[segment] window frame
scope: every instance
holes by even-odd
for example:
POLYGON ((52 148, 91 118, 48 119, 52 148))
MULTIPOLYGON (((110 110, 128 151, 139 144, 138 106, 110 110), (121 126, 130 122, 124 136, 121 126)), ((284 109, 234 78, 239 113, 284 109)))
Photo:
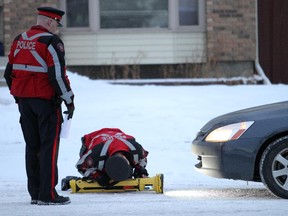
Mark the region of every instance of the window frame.
MULTIPOLYGON (((198 15, 199 25, 191 26, 179 26, 179 0, 168 0, 168 28, 125 28, 103 29, 100 28, 100 5, 99 0, 88 0, 89 16, 89 25, 91 26, 85 27, 72 27, 66 28, 66 16, 63 17, 63 32, 76 33, 90 33, 88 32, 95 33, 119 33, 124 32, 122 33, 139 32, 152 32, 150 33, 157 32, 205 32, 205 0, 198 0, 198 11, 199 11, 198 15)), ((66 11, 66 0, 60 0, 60 8, 66 11)))

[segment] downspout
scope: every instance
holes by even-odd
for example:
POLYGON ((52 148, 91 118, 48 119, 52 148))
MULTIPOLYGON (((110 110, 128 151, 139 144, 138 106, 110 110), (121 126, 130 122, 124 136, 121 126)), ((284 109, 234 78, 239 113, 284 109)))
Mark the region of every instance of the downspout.
POLYGON ((263 78, 264 84, 271 85, 271 83, 270 81, 265 74, 259 62, 259 43, 258 26, 258 0, 255 0, 255 6, 256 22, 256 53, 255 66, 256 70, 261 77, 263 78))

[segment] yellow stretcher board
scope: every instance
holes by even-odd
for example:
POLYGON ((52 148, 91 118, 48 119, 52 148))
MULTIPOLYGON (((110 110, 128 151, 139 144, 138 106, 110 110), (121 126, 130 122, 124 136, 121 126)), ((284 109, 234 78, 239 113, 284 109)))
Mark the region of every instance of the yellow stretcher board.
POLYGON ((110 186, 104 187, 98 184, 97 182, 93 181, 78 179, 80 180, 70 180, 69 182, 71 189, 73 193, 89 193, 110 192, 115 192, 136 191, 154 191, 161 194, 163 193, 164 174, 157 174, 156 176, 147 178, 140 178, 130 179, 123 181, 120 182, 112 186, 110 186))

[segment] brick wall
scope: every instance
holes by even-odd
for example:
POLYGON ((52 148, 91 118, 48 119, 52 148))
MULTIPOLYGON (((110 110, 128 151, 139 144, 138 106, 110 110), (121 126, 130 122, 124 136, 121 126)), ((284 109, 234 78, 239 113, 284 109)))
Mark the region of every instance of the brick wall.
POLYGON ((5 55, 8 55, 11 43, 16 36, 30 28, 31 26, 36 24, 37 7, 43 6, 47 6, 58 7, 59 0, 24 0, 26 1, 20 0, 3 0, 3 5, 4 11, 3 9, 4 21, 4 40, 5 44, 4 45, 5 55))
POLYGON ((0 20, 0 30, 1 28, 0 33, 0 42, 4 43, 3 42, 3 36, 4 38, 3 33, 3 29, 2 31, 3 27, 3 0, 0 0, 0 17, 1 15, 0 20))
POLYGON ((255 25, 256 21, 255 14, 255 0, 206 0, 207 20, 207 39, 208 61, 247 61, 255 59, 255 51, 256 47, 255 38, 255 25))

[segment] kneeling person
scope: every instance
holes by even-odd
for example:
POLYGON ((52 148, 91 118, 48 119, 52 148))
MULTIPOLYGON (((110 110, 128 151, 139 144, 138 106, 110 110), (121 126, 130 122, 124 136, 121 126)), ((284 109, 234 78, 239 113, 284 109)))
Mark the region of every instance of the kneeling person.
POLYGON ((121 181, 131 178, 143 178, 148 177, 148 173, 146 169, 148 152, 137 142, 133 136, 126 134, 117 128, 104 128, 85 135, 81 138, 82 142, 82 146, 80 150, 80 158, 76 165, 76 167, 80 174, 86 179, 97 181, 102 186, 106 186, 113 185, 121 181))

